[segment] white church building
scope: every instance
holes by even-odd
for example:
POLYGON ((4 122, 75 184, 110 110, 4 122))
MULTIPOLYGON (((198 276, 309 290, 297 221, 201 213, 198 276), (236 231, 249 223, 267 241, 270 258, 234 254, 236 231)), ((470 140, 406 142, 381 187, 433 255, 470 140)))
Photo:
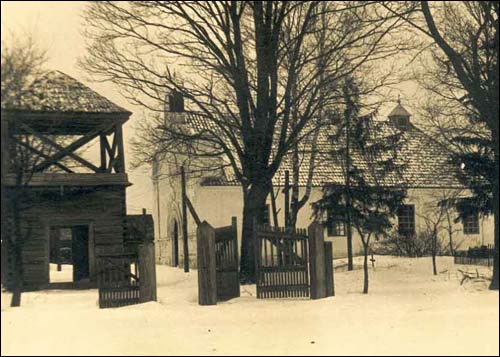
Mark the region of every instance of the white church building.
MULTIPOLYGON (((400 154, 404 156, 406 164, 404 178, 407 183, 408 193, 405 204, 400 209, 394 227, 400 234, 412 237, 426 230, 428 222, 433 220, 437 203, 444 198, 452 196, 465 197, 470 194, 461 184, 454 173, 456 168, 452 166, 444 148, 415 125, 411 119, 411 115, 399 102, 384 122, 397 130, 401 130, 404 144, 400 154)), ((153 211, 155 226, 156 255, 158 263, 178 266, 183 260, 181 220, 181 187, 180 168, 171 163, 159 161, 153 165, 154 205, 153 211)), ((243 206, 243 196, 241 186, 235 181, 230 172, 221 169, 218 174, 211 173, 194 178, 187 177, 186 193, 201 220, 205 220, 215 227, 230 225, 232 216, 237 217, 239 241, 241 243, 241 230, 243 206)), ((473 215, 462 221, 454 222, 458 214, 454 213, 450 227, 453 232, 453 244, 455 249, 466 249, 470 247, 493 244, 493 218, 473 215)), ((308 203, 299 211, 296 227, 307 228, 313 218, 313 212, 311 204, 321 198, 323 184, 343 181, 342 169, 327 161, 319 162, 314 172, 311 194, 308 203)), ((325 240, 333 242, 333 257, 338 258, 346 257, 347 251, 346 229, 343 223, 328 220, 325 225, 325 240)), ((191 112, 167 112, 166 117, 171 117, 175 125, 184 125, 189 130, 196 131, 202 124, 203 118, 191 112)), ((196 266, 196 223, 188 212, 188 231, 190 266, 196 266)), ((275 191, 284 184, 284 172, 291 169, 285 161, 273 179, 275 191)), ((362 245, 359 237, 353 229, 353 251, 356 256, 362 254, 362 245)), ((440 229, 440 238, 445 246, 450 238, 446 229, 440 229)), ((284 196, 279 194, 276 201, 277 207, 281 215, 283 211, 284 196)), ((306 182, 307 172, 301 172, 300 183, 306 182)), ((271 203, 268 197, 268 208, 271 203)))

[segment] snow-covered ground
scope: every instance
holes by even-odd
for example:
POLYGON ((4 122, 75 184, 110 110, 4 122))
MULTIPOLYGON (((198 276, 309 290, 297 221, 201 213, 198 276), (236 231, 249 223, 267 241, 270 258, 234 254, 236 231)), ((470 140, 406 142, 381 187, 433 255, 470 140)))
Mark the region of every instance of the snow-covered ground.
MULTIPOLYGON (((375 268, 370 271, 371 276, 370 295, 362 295, 362 270, 352 272, 336 271, 335 278, 336 297, 319 300, 256 300, 254 287, 242 287, 242 297, 215 306, 203 307, 197 305, 197 274, 195 270, 185 275, 182 270, 161 266, 157 266, 158 302, 113 309, 98 309, 96 290, 67 290, 23 293, 21 308, 8 308, 9 294, 2 293, 1 332, 1 355, 25 354, 158 355, 211 355, 242 354, 265 355, 290 354, 294 355, 311 354, 411 355, 415 354, 462 355, 499 355, 499 293, 486 290, 487 282, 460 282, 462 275, 457 269, 466 270, 480 275, 491 274, 490 269, 470 266, 455 266, 450 258, 439 258, 439 276, 433 277, 430 258, 413 259, 389 257, 376 257, 375 268)), ((343 262, 336 261, 335 266, 342 266, 343 262)))

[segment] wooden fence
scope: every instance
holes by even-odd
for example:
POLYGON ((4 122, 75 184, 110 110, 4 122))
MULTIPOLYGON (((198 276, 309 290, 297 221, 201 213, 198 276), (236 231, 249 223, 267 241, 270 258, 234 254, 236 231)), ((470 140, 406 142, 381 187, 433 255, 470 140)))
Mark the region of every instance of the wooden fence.
POLYGON ((118 307, 150 301, 156 301, 156 277, 154 253, 154 246, 153 242, 143 242, 137 246, 136 253, 123 254, 101 255, 97 256, 98 272, 99 304, 100 308, 118 307))
POLYGON ((312 223, 307 231, 303 229, 294 229, 279 227, 262 226, 254 228, 255 236, 256 283, 257 293, 257 298, 308 298, 317 299, 333 295, 333 268, 331 243, 324 243, 323 238, 323 227, 316 223, 312 223))
POLYGON ((99 298, 99 308, 119 307, 139 303, 140 299, 140 284, 138 268, 139 262, 137 255, 123 255, 102 255, 98 257, 98 276, 99 298))
POLYGON ((205 221, 198 225, 197 236, 197 253, 199 305, 213 305, 220 301, 226 300, 240 296, 240 291, 238 271, 238 266, 237 221, 233 216, 231 225, 226 227, 214 228, 205 221))
POLYGON ((492 245, 487 245, 489 246, 473 247, 463 251, 456 251, 454 255, 454 263, 457 264, 472 265, 493 266, 494 262, 495 251, 492 245))

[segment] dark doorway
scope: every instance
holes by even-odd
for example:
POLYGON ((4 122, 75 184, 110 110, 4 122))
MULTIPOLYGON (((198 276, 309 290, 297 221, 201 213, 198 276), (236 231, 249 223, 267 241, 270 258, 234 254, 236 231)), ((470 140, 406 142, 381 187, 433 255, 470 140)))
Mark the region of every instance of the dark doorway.
POLYGON ((179 252, 178 225, 177 221, 174 221, 173 235, 172 238, 172 266, 177 267, 179 264, 179 252))
POLYGON ((88 226, 81 225, 79 226, 72 226, 72 246, 73 268, 73 281, 75 282, 90 278, 89 277, 89 241, 88 226))
POLYGON ((50 283, 71 283, 84 281, 90 279, 89 258, 89 225, 75 225, 73 226, 55 226, 50 228, 50 248, 49 269, 50 275, 49 279, 50 283))

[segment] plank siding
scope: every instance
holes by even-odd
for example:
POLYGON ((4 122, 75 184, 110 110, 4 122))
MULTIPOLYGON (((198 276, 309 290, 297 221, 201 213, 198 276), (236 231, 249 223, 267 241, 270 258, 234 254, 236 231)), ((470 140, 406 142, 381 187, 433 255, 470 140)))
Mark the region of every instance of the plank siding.
POLYGON ((27 238, 23 245, 24 284, 29 287, 37 287, 49 283, 49 230, 51 226, 58 226, 89 225, 90 264, 91 280, 95 279, 94 255, 122 252, 124 239, 126 218, 125 195, 125 186, 108 186, 106 187, 84 188, 66 187, 54 190, 38 188, 34 190, 30 200, 21 211, 21 224, 22 230, 27 238))

